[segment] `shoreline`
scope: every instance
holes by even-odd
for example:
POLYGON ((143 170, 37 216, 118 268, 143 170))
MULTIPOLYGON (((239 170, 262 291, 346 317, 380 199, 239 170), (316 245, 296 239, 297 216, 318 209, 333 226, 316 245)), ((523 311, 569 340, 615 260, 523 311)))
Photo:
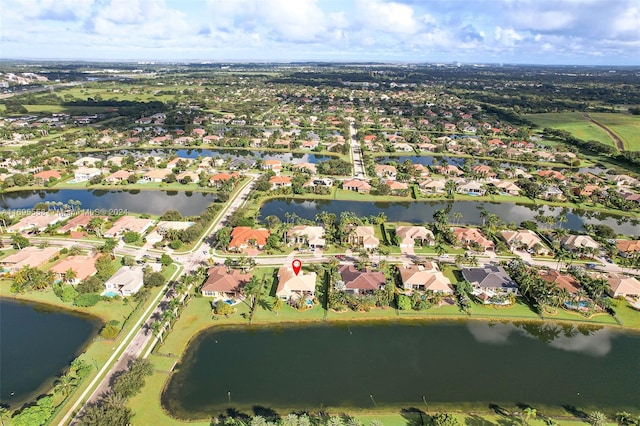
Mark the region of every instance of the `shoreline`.
MULTIPOLYGON (((413 317, 409 318, 400 316, 393 318, 363 318, 356 320, 349 318, 344 318, 336 320, 310 320, 252 323, 254 324, 238 323, 214 324, 200 329, 189 338, 181 354, 168 354, 157 351, 152 352, 157 356, 168 356, 175 359, 175 363, 164 379, 162 387, 153 391, 158 391, 158 402, 163 414, 175 422, 188 423, 205 421, 207 417, 179 417, 170 412, 163 402, 167 388, 176 371, 183 361, 187 350, 200 338, 207 338, 206 333, 212 333, 238 330, 248 332, 260 330, 281 331, 285 329, 298 327, 303 328, 332 326, 346 329, 351 321, 359 326, 392 325, 410 326, 415 324, 428 325, 432 322, 458 324, 472 320, 490 323, 534 323, 543 324, 547 323, 577 327, 586 326, 598 330, 607 327, 620 332, 640 334, 640 329, 614 325, 590 323, 586 324, 563 320, 533 319, 513 319, 509 318, 497 319, 491 319, 484 317, 469 317, 449 318, 441 316, 433 317, 413 317)), ((479 402, 441 402, 429 403, 424 409, 418 400, 413 406, 401 403, 382 405, 378 408, 369 407, 329 406, 321 407, 335 412, 343 412, 355 416, 368 414, 372 415, 393 414, 397 415, 401 409, 420 407, 424 413, 442 411, 460 414, 480 413, 486 415, 495 414, 495 411, 490 408, 490 404, 496 404, 495 401, 479 402)), ((286 407, 275 406, 270 408, 279 414, 285 415, 291 412, 304 411, 310 411, 318 407, 286 407)), ((561 405, 545 404, 535 404, 539 412, 544 410, 546 414, 556 415, 563 410, 561 405)), ((232 407, 242 412, 250 412, 254 403, 246 405, 237 405, 232 407)), ((210 411, 223 413, 229 406, 225 405, 218 408, 210 407, 210 411)), ((558 416, 567 420, 581 421, 566 414, 558 416)), ((497 404, 503 406, 517 406, 515 402, 497 404)), ((595 406, 586 408, 600 408, 595 406)))

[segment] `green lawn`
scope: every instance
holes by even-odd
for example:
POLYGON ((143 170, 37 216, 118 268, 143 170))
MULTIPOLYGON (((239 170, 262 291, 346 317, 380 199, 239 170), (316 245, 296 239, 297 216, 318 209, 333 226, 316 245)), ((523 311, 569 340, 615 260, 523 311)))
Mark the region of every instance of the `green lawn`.
POLYGON ((595 140, 615 147, 615 143, 604 130, 600 128, 596 125, 590 122, 579 112, 568 112, 564 113, 555 113, 533 114, 527 115, 524 117, 543 128, 545 127, 567 131, 577 138, 584 140, 595 140))
POLYGON ((636 151, 640 151, 640 116, 635 116, 624 114, 598 113, 590 113, 590 116, 595 120, 605 126, 623 141, 626 150, 636 151))

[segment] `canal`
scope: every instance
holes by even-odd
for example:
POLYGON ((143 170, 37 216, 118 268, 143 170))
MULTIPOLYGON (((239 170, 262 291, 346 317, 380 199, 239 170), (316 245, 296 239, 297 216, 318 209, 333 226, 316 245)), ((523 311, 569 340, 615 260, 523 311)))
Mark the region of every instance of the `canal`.
POLYGON ((543 323, 490 323, 478 321, 458 322, 370 323, 333 326, 297 326, 270 328, 244 328, 210 329, 197 336, 191 343, 163 393, 162 404, 174 416, 182 418, 208 418, 216 412, 230 407, 245 411, 255 406, 288 410, 333 407, 351 408, 424 407, 425 403, 452 405, 469 404, 486 408, 490 405, 525 403, 534 405, 637 410, 640 405, 640 373, 637 356, 640 351, 640 335, 620 332, 605 328, 594 329, 543 323))
POLYGON ((585 224, 605 224, 612 227, 616 232, 626 235, 640 235, 640 228, 636 220, 599 213, 566 209, 544 205, 532 205, 512 203, 496 203, 476 201, 427 201, 405 202, 365 202, 341 200, 324 200, 274 199, 266 202, 260 209, 261 219, 273 215, 278 216, 281 220, 285 221, 285 213, 293 213, 304 219, 313 220, 318 212, 323 211, 334 213, 339 217, 341 212, 346 211, 354 212, 358 216, 373 216, 384 213, 389 221, 395 222, 428 223, 433 222, 433 214, 440 209, 446 209, 452 223, 476 225, 482 224, 481 213, 483 209, 501 218, 506 224, 513 223, 517 225, 526 220, 535 221, 535 216, 539 214, 557 217, 564 213, 567 222, 558 222, 554 226, 561 226, 571 230, 582 231, 585 224), (463 216, 459 219, 454 219, 455 212, 463 216))
POLYGON ((178 210, 183 216, 197 215, 201 213, 212 203, 216 200, 217 195, 213 193, 207 193, 183 191, 135 190, 112 190, 65 189, 61 190, 43 190, 19 191, 0 194, 0 209, 30 209, 38 203, 49 201, 67 203, 71 200, 76 200, 81 202, 80 208, 85 210, 90 209, 123 209, 131 213, 143 213, 159 215, 170 209, 178 210))

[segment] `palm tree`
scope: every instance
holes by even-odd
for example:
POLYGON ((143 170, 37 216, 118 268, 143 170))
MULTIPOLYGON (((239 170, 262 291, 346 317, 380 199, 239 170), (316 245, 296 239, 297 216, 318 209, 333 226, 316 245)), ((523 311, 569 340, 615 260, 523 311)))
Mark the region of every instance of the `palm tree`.
POLYGON ((127 398, 120 394, 114 392, 110 392, 102 399, 103 403, 107 406, 113 408, 122 408, 126 406, 127 402, 127 398))
POLYGON ((569 252, 563 248, 561 247, 555 251, 554 258, 558 261, 556 270, 559 270, 562 262, 569 258, 569 252))
POLYGON ((635 420, 631 414, 625 411, 621 411, 623 412, 617 412, 615 415, 615 419, 618 424, 618 425, 625 426, 635 424, 635 420))
POLYGON ((374 419, 370 422, 370 426, 384 426, 382 421, 378 419, 374 419))
POLYGON ((334 416, 330 417, 326 424, 328 426, 343 426, 343 424, 342 419, 338 416, 334 416))
POLYGON ((69 395, 76 383, 76 378, 75 378, 68 374, 65 374, 57 380, 54 388, 54 392, 59 393, 66 397, 69 395))
POLYGON ((268 424, 265 418, 261 416, 257 415, 255 416, 253 416, 249 424, 251 426, 267 426, 268 424))
POLYGON ((151 330, 156 334, 156 338, 157 336, 162 344, 163 341, 162 334, 163 327, 163 324, 159 321, 155 321, 150 324, 150 325, 151 330))
POLYGON ((593 426, 602 426, 606 423, 607 419, 606 415, 599 411, 592 411, 588 416, 589 423, 593 426))
POLYGON ((298 424, 298 416, 293 413, 289 413, 282 421, 282 426, 297 426, 298 424))
POLYGON ((4 426, 4 420, 10 418, 9 412, 8 408, 4 406, 0 406, 0 425, 4 426))
POLYGON ((64 279, 68 284, 77 278, 77 272, 70 268, 64 273, 64 279))

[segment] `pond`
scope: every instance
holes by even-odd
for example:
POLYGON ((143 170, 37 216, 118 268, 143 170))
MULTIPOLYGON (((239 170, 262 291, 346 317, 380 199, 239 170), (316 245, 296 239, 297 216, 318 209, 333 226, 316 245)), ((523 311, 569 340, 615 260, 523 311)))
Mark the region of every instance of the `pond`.
POLYGON ((470 161, 474 165, 476 161, 472 158, 471 158, 440 156, 420 156, 412 155, 410 156, 390 156, 374 157, 374 162, 377 164, 387 164, 394 162, 401 164, 408 160, 415 164, 421 164, 427 166, 432 166, 434 162, 434 158, 439 165, 446 164, 454 165, 460 167, 464 166, 465 160, 470 161))
POLYGON ((183 158, 194 159, 198 157, 217 157, 234 160, 241 159, 278 159, 285 163, 296 164, 306 162, 315 163, 337 157, 319 154, 309 153, 299 153, 275 152, 252 150, 222 149, 201 149, 197 148, 189 149, 168 149, 138 150, 125 150, 113 151, 107 154, 101 153, 93 153, 89 154, 79 153, 78 157, 89 155, 106 160, 109 156, 131 154, 136 158, 148 156, 165 156, 169 157, 174 155, 183 158))
POLYGON ((6 299, 0 299, 0 379, 0 404, 7 404, 14 408, 49 390, 57 376, 81 353, 92 338, 96 335, 101 323, 93 318, 50 307, 46 305, 20 302, 6 299))
POLYGON ((594 329, 539 323, 490 323, 477 321, 457 322, 368 323, 334 326, 302 326, 298 327, 210 329, 197 336, 190 345, 163 393, 162 402, 172 415, 183 418, 208 418, 216 411, 231 407, 243 410, 256 406, 278 409, 310 409, 323 407, 368 408, 423 406, 424 402, 443 404, 471 403, 475 405, 529 403, 557 406, 597 407, 611 409, 637 409, 639 401, 640 375, 637 369, 637 355, 640 351, 640 335, 623 333, 604 328, 594 329))
POLYGON ((77 200, 81 202, 80 209, 124 209, 131 213, 143 213, 159 215, 170 209, 178 210, 185 216, 201 214, 217 198, 216 194, 184 191, 130 190, 110 190, 65 189, 61 190, 43 190, 19 191, 0 194, 0 209, 28 209, 41 202, 53 201, 66 203, 70 200, 77 200))
MULTIPOLYGON (((342 211, 350 211, 355 213, 359 216, 370 216, 384 213, 389 221, 401 221, 415 223, 429 223, 433 221, 433 213, 440 209, 447 209, 450 221, 462 224, 481 225, 482 221, 480 214, 483 209, 497 215, 507 224, 513 222, 519 225, 522 221, 531 220, 540 213, 557 217, 563 213, 563 208, 543 205, 532 205, 512 203, 500 203, 465 201, 432 201, 398 202, 393 203, 385 202, 366 202, 339 200, 318 200, 314 201, 294 199, 274 199, 266 202, 260 209, 260 214, 262 218, 272 215, 278 216, 281 220, 285 221, 285 213, 294 213, 304 219, 314 220, 317 213, 323 211, 334 213, 339 217, 342 211), (455 219, 454 213, 462 214, 461 219, 455 219)), ((583 230, 583 226, 588 223, 609 225, 618 233, 629 235, 640 235, 640 227, 638 223, 623 217, 616 217, 602 213, 597 213, 567 209, 564 213, 568 222, 557 224, 568 229, 579 231, 583 230)))

